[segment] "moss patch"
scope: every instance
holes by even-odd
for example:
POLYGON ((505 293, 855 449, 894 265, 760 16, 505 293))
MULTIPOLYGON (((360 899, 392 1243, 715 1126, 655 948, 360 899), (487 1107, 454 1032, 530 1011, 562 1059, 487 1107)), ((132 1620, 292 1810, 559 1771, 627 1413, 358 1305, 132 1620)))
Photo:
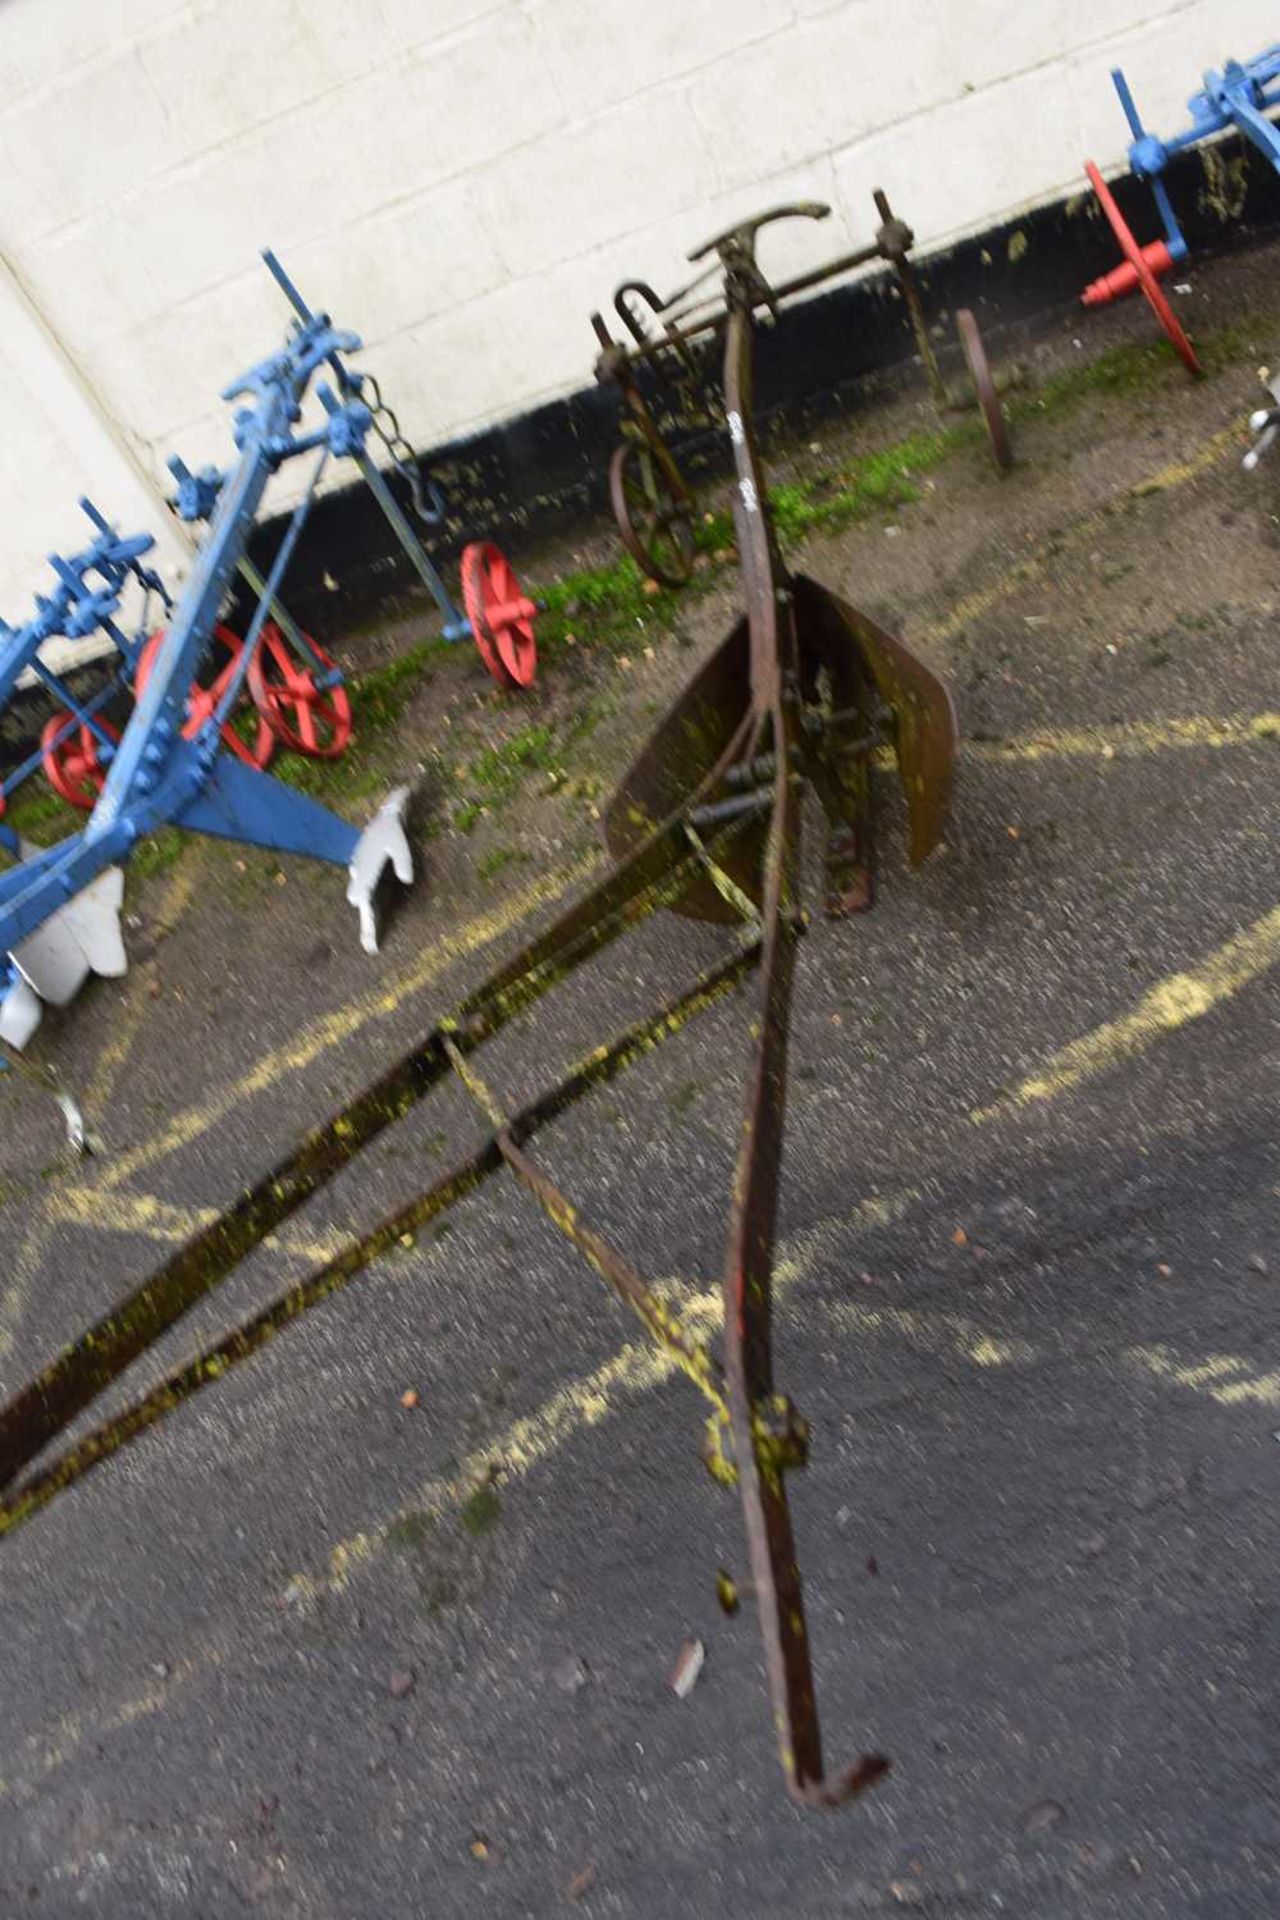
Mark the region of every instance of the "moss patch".
POLYGON ((502 846, 493 849, 477 862, 476 871, 479 878, 484 881, 492 880, 512 866, 527 862, 531 857, 526 851, 514 847, 502 846))
POLYGON ((434 1529, 434 1522, 430 1515, 419 1509, 412 1509, 387 1525, 385 1538, 388 1545, 402 1550, 417 1549, 425 1543, 434 1529))
POLYGON ((481 1537, 493 1529, 499 1521, 501 1514, 500 1496, 492 1486, 487 1485, 477 1489, 465 1502, 460 1511, 461 1522, 466 1532, 473 1537, 481 1537))

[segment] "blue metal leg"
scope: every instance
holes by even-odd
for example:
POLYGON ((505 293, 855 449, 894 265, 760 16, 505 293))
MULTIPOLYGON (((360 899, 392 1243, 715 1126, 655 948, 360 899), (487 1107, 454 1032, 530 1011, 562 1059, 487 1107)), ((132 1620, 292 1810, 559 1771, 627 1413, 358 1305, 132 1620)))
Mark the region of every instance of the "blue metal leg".
POLYGON ((396 501, 380 471, 370 456, 362 450, 357 457, 362 474, 382 509, 404 551, 438 606, 445 622, 442 637, 451 643, 471 638, 471 624, 456 608, 440 576, 396 501))

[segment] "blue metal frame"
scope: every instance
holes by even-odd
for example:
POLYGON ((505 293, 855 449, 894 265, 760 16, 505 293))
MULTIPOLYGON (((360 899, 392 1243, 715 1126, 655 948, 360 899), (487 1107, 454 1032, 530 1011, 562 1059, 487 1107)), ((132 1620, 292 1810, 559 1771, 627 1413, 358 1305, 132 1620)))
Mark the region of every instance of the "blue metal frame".
MULTIPOLYGON (((208 521, 207 532, 176 605, 140 559, 153 543, 145 534, 122 540, 86 501, 99 537, 72 559, 52 558, 59 585, 23 629, 0 628, 0 707, 30 666, 66 701, 78 724, 91 725, 102 742, 105 784, 84 828, 51 848, 23 849, 10 829, 0 826, 0 842, 18 861, 0 876, 0 1003, 14 970, 7 956, 108 868, 124 860, 143 836, 166 824, 350 867, 361 841, 360 831, 315 801, 223 752, 221 735, 269 616, 274 614, 319 669, 322 665, 278 603, 278 590, 330 458, 353 458, 442 614, 449 641, 473 637, 469 626, 364 445, 375 415, 362 396, 363 377, 345 364, 361 339, 310 310, 272 252, 262 256, 296 314, 287 344, 224 389, 224 400, 246 400, 233 417, 238 459, 224 474, 210 468, 195 476, 177 459, 169 464, 178 482, 177 510, 187 520, 208 521), (129 576, 162 595, 171 619, 150 676, 118 744, 98 725, 97 716, 121 681, 131 676, 145 635, 127 636, 115 622, 121 593, 129 576), (249 579, 258 595, 236 672, 213 713, 193 739, 182 738, 188 698, 213 645, 217 615, 237 571, 249 579), (38 660, 38 647, 53 634, 77 637, 102 631, 116 646, 122 666, 109 687, 81 702, 38 660), (264 581, 247 561, 246 548, 267 484, 284 463, 314 455, 312 474, 264 581), (328 367, 338 388, 315 382, 325 421, 305 434, 294 431, 312 380, 328 367)), ((4 795, 38 765, 38 755, 5 780, 4 795)))
MULTIPOLYGON (((49 555, 57 583, 51 596, 37 595, 35 614, 16 630, 0 620, 0 712, 7 706, 24 675, 31 671, 70 713, 55 735, 0 780, 0 818, 13 794, 41 765, 46 745, 59 746, 83 725, 96 736, 104 763, 114 755, 115 743, 97 717, 129 684, 148 633, 151 596, 158 596, 167 613, 174 605, 160 576, 140 560, 156 544, 148 533, 121 538, 88 499, 79 501, 98 533, 89 547, 72 556, 49 555), (67 682, 41 659, 39 650, 52 638, 80 639, 100 631, 116 649, 116 666, 102 687, 91 697, 78 697, 67 682), (124 588, 131 577, 143 588, 144 602, 137 632, 125 633, 116 621, 124 588)), ((16 853, 17 839, 10 829, 0 827, 0 843, 16 853)))
POLYGON ((1280 171, 1280 131, 1267 116, 1280 108, 1280 45, 1275 45, 1248 62, 1227 61, 1221 71, 1211 70, 1203 75, 1203 87, 1188 100, 1191 127, 1165 142, 1144 129, 1129 85, 1121 68, 1112 69, 1112 79, 1133 136, 1128 155, 1132 173, 1151 184, 1170 254, 1176 262, 1187 258, 1188 248, 1162 176, 1173 156, 1232 128, 1247 139, 1280 171))

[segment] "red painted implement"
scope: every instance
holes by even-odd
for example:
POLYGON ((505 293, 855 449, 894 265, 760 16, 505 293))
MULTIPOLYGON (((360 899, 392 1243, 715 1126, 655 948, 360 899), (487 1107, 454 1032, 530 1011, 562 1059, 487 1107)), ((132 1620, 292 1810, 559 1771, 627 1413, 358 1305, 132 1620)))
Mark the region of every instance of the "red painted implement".
POLYGON ((1139 287, 1171 345, 1192 375, 1199 375, 1204 370, 1156 277, 1169 272, 1174 263, 1167 244, 1162 241, 1140 246, 1094 161, 1086 161, 1086 174, 1126 258, 1123 266, 1086 287, 1080 299, 1084 306, 1102 305, 1139 287))
POLYGON ((834 1806, 873 1783, 890 1763, 872 1749, 835 1773, 825 1768, 785 1474, 806 1461, 807 1425, 773 1379, 772 1266, 785 1108, 789 1017, 795 949, 807 922, 800 895, 801 824, 812 796, 826 819, 826 907, 839 915, 871 904, 874 754, 890 749, 905 792, 910 858, 923 861, 943 834, 955 748, 954 716, 946 689, 905 646, 812 579, 787 573, 777 550, 750 410, 754 314, 768 295, 755 263, 756 234, 765 221, 813 211, 799 206, 744 223, 710 242, 724 280, 724 410, 737 471, 734 506, 747 610, 672 708, 622 783, 605 820, 614 863, 599 883, 427 1033, 398 1061, 0 1408, 0 1533, 16 1526, 200 1388, 220 1376, 491 1175, 508 1168, 710 1401, 708 1465, 740 1494, 779 1752, 790 1793, 805 1806, 834 1806), (748 1057, 723 1261, 724 1351, 720 1357, 601 1235, 528 1153, 533 1136, 586 1092, 604 1083, 754 973, 748 1057), (43 1461, 40 1457, 117 1378, 276 1228, 436 1086, 454 1077, 470 1092, 488 1124, 479 1146, 409 1202, 151 1388, 43 1461), (581 964, 662 905, 730 928, 728 954, 648 1017, 588 1050, 558 1084, 513 1112, 481 1078, 473 1061, 478 1048, 581 964))

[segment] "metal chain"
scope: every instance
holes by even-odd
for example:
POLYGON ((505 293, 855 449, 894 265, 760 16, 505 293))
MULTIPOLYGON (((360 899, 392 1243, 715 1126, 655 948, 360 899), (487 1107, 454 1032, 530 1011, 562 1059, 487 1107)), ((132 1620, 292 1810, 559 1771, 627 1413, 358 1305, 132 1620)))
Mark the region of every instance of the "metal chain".
POLYGON ((378 382, 370 372, 362 371, 351 376, 360 396, 371 408, 373 430, 384 446, 396 471, 407 484, 415 513, 425 526, 435 527, 445 518, 446 502, 439 484, 429 476, 424 479, 415 451, 404 435, 395 412, 383 398, 378 382))

